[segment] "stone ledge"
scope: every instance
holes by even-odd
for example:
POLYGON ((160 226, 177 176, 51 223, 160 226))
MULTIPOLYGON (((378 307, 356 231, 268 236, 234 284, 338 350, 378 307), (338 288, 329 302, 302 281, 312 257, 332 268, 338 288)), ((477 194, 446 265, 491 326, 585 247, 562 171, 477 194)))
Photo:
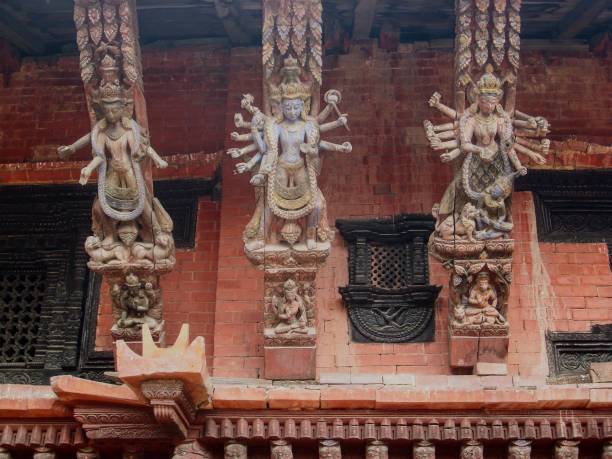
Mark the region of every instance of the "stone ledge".
MULTIPOLYGON (((212 397, 212 409, 251 410, 298 410, 309 411, 321 409, 352 410, 443 410, 450 411, 473 410, 499 410, 520 411, 531 410, 612 409, 612 388, 579 387, 570 385, 561 387, 548 386, 536 389, 502 388, 494 390, 478 388, 474 389, 412 389, 405 385, 299 385, 255 387, 244 385, 232 385, 216 384, 212 397)), ((53 386, 0 385, 0 418, 14 417, 25 418, 39 417, 54 418, 72 418, 71 405, 92 404, 146 406, 146 402, 142 400, 127 386, 118 386, 83 380, 69 376, 60 376, 53 379, 53 386)))
POLYGON ((102 402, 106 403, 136 406, 148 406, 148 401, 142 395, 138 394, 127 385, 116 385, 87 380, 67 375, 51 377, 51 387, 53 391, 62 402, 68 405, 75 405, 79 403, 102 402))
POLYGON ((247 410, 270 409, 310 410, 317 409, 357 409, 402 410, 406 409, 435 410, 439 409, 450 410, 527 410, 568 409, 612 409, 612 389, 605 388, 557 387, 543 387, 536 389, 506 388, 490 389, 411 389, 404 385, 346 385, 278 387, 220 386, 215 387, 212 404, 215 409, 242 409, 247 410))
POLYGON ((0 386, 0 417, 39 418, 43 417, 56 418, 72 417, 72 410, 61 402, 50 386, 38 386, 14 384, 4 384, 0 386))

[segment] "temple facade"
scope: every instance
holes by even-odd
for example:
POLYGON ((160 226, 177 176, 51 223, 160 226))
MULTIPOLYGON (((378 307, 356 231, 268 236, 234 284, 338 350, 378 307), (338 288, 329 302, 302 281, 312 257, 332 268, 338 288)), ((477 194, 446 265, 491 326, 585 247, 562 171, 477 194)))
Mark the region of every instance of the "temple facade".
POLYGON ((316 0, 7 0, 0 8, 0 213, 0 459, 203 459, 291 458, 352 459, 612 458, 612 6, 607 0, 460 0, 450 1, 316 0))

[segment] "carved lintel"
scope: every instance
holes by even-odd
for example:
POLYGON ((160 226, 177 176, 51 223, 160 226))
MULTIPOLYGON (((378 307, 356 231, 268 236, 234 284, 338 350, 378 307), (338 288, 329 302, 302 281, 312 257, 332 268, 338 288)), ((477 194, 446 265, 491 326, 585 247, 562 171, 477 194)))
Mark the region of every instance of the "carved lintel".
POLYGON ((421 441, 413 444, 413 455, 414 459, 435 459, 435 446, 431 443, 427 441, 421 441))
POLYGON ((509 443, 508 448, 508 459, 531 459, 531 441, 527 440, 514 440, 509 443))
POLYGON ((123 439, 139 440, 156 438, 167 439, 175 436, 173 431, 162 425, 158 424, 150 409, 142 408, 78 406, 74 410, 74 418, 80 423, 88 439, 92 440, 123 439))
POLYGON ((321 440, 319 443, 319 459, 341 459, 342 457, 341 447, 339 442, 335 440, 321 440))
POLYGON ((224 449, 224 459, 247 459, 247 446, 245 443, 236 441, 230 441, 225 444, 224 449))
POLYGON ((558 440, 555 445, 554 452, 554 459, 579 459, 579 441, 565 440, 558 440))

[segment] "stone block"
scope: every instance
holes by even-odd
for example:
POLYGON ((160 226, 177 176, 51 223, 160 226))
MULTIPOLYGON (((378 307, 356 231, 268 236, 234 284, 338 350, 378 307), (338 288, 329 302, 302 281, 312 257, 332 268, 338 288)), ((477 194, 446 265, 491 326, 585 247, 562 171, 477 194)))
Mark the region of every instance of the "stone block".
POLYGON ((506 363, 500 363, 482 362, 478 361, 474 368, 474 374, 481 376, 488 376, 495 375, 502 376, 508 374, 508 367, 506 363))
POLYGON ((351 374, 351 384, 383 384, 383 375, 381 374, 359 373, 351 374))
POLYGON ((276 347, 266 346, 264 349, 264 378, 274 380, 314 380, 316 375, 316 346, 296 347, 276 347))
POLYGON ((212 401, 213 407, 219 409, 263 409, 267 408, 267 402, 266 389, 259 387, 229 386, 217 386, 214 390, 212 401))
POLYGON ((479 337, 478 348, 478 353, 477 360, 479 365, 475 373, 479 375, 507 375, 507 359, 509 340, 508 336, 479 337))
POLYGON ((147 406, 148 402, 143 396, 135 391, 127 385, 108 384, 79 378, 69 375, 59 375, 51 378, 51 387, 60 400, 68 405, 75 405, 80 403, 103 402, 117 403, 125 405, 147 406))
POLYGON ((450 336, 450 366, 456 368, 471 368, 476 364, 478 355, 478 342, 479 338, 475 336, 450 336))
POLYGON ((351 376, 350 373, 320 373, 319 380, 319 384, 350 384, 351 380, 351 376))
POLYGON ((383 375, 383 383, 387 385, 399 385, 416 386, 416 380, 415 375, 409 374, 391 374, 387 375, 383 375))
POLYGON ((345 386, 338 386, 323 388, 321 390, 321 409, 374 409, 376 404, 376 397, 377 389, 372 386, 354 386, 349 385, 345 386))
POLYGON ((268 407, 271 409, 309 410, 318 409, 320 406, 320 390, 295 387, 278 387, 270 390, 268 394, 268 407))
POLYGON ((612 382, 612 362, 591 362, 589 372, 593 383, 601 383, 612 382))

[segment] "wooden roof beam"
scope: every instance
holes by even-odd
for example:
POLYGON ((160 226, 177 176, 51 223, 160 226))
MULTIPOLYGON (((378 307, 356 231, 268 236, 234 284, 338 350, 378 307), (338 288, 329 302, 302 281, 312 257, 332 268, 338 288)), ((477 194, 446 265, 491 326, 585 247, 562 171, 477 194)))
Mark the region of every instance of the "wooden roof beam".
POLYGON ((370 35, 376 12, 377 0, 358 0, 354 14, 353 30, 352 39, 366 39, 370 37, 370 35))
POLYGON ((240 22, 240 11, 238 3, 238 0, 214 0, 215 7, 218 17, 221 19, 222 23, 232 45, 241 46, 246 46, 252 44, 252 36, 246 31, 244 27, 240 22))
POLYGON ((27 25, 27 20, 23 14, 20 14, 4 2, 0 2, 0 37, 5 39, 19 50, 26 54, 31 54, 38 55, 43 54, 46 48, 45 37, 39 31, 27 25))
POLYGON ((559 28, 559 32, 556 38, 563 39, 570 39, 575 37, 590 25, 608 5, 609 0, 581 0, 573 10, 569 12, 561 22, 559 28))

